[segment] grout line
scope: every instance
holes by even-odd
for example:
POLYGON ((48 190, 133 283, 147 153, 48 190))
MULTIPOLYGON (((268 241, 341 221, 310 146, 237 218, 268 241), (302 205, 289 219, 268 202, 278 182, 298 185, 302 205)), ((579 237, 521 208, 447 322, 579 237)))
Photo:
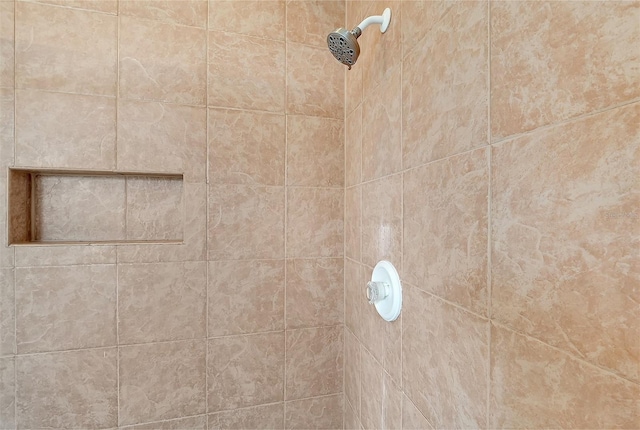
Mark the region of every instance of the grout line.
MULTIPOLYGON (((487 314, 489 319, 489 323, 487 327, 487 351, 486 374, 486 383, 485 428, 490 428, 490 400, 492 379, 491 370, 492 343, 491 334, 492 304, 492 260, 491 256, 492 244, 492 150, 491 145, 487 149, 488 180, 487 199, 487 304, 487 314)), ((492 139, 491 134, 491 1, 487 0, 487 142, 490 144, 492 139)))
POLYGON ((289 181, 288 180, 288 162, 289 156, 288 152, 289 122, 288 101, 289 97, 288 78, 288 71, 289 65, 288 56, 289 42, 287 34, 289 2, 285 2, 284 19, 284 91, 285 91, 284 98, 285 134, 284 151, 284 211, 283 230, 284 254, 284 289, 283 293, 284 297, 283 318, 284 333, 283 358, 284 362, 282 371, 283 391, 282 389, 283 407, 283 427, 286 427, 287 406, 286 402, 287 398, 287 338, 288 331, 287 316, 287 286, 288 276, 287 263, 289 255, 287 238, 288 220, 288 211, 289 207, 288 196, 289 181))
MULTIPOLYGON (((207 10, 205 35, 206 57, 205 106, 206 104, 205 113, 205 140, 205 163, 205 194, 205 246, 204 255, 206 263, 205 274, 205 332, 206 338, 204 343, 205 349, 205 373, 204 377, 205 389, 205 414, 209 414, 209 402, 208 398, 209 386, 209 328, 209 282, 210 276, 209 265, 209 225, 210 219, 209 215, 210 181, 210 138, 210 119, 209 98, 210 76, 209 70, 210 64, 209 58, 210 52, 209 42, 211 19, 211 1, 207 0, 207 10)), ((208 417, 205 423, 208 430, 208 417)), ((186 214, 186 203, 185 205, 185 216, 186 214)))
POLYGON ((146 422, 142 422, 131 424, 124 426, 120 427, 121 430, 128 429, 132 429, 138 426, 143 425, 170 423, 180 420, 192 418, 207 417, 207 414, 199 414, 193 415, 185 416, 158 421, 146 422))

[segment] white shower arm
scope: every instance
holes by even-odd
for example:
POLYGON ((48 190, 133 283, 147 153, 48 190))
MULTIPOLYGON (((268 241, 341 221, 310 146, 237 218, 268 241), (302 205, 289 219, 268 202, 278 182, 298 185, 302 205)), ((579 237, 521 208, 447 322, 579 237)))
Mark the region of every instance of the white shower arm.
POLYGON ((380 24, 381 28, 380 29, 382 33, 386 32, 390 22, 391 16, 391 10, 388 8, 386 8, 382 15, 370 16, 364 19, 357 27, 363 32, 369 25, 376 24, 380 24))

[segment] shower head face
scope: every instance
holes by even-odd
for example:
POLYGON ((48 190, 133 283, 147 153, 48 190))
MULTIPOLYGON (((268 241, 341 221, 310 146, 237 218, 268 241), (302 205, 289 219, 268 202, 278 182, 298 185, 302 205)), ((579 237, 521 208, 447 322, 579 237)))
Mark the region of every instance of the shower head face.
POLYGON ((356 35, 352 32, 343 28, 339 28, 328 35, 327 40, 328 46, 331 52, 336 59, 350 68, 354 65, 358 58, 360 50, 356 35))

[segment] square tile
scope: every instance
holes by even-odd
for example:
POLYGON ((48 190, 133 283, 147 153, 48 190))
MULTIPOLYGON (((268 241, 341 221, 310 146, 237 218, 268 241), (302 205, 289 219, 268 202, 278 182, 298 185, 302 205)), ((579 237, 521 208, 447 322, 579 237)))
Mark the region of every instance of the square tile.
POLYGON ((15 361, 14 356, 10 358, 0 358, 0 425, 4 428, 15 428, 15 361))
POLYGON ((285 429, 289 430, 300 429, 343 429, 343 394, 285 402, 285 429))
POLYGON ((257 430, 261 429, 265 430, 280 429, 284 428, 284 403, 274 403, 274 404, 245 408, 221 412, 209 415, 208 422, 208 429, 213 430, 240 430, 253 429, 257 430))
POLYGON ((345 2, 320 0, 306 1, 289 0, 287 3, 286 16, 287 29, 286 30, 287 41, 326 48, 326 40, 328 32, 336 28, 344 26, 345 8, 345 2))
POLYGON ((183 180, 177 178, 149 177, 137 177, 133 176, 126 179, 126 240, 149 240, 156 241, 169 240, 178 241, 183 239, 184 221, 183 180))
POLYGON ((118 14, 121 16, 131 16, 139 18, 196 27, 206 28, 208 16, 208 7, 207 0, 120 0, 118 14))
POLYGON ((285 40, 285 0, 272 0, 268 1, 258 0, 210 0, 209 7, 209 29, 226 32, 277 40, 285 40))

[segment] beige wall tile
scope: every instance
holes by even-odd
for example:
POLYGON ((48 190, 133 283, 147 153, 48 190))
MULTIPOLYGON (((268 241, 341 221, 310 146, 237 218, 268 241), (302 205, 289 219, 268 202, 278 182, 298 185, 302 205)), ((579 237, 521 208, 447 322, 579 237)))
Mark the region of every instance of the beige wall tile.
POLYGON ((201 341, 182 341, 176 342, 120 347, 119 363, 119 416, 120 424, 132 424, 202 414, 205 410, 205 343, 201 341))
POLYGON ((363 277, 363 270, 359 264, 349 259, 345 259, 345 325, 359 340, 362 336, 363 332, 363 320, 362 316, 363 310, 363 303, 366 304, 365 290, 366 284, 363 277))
POLYGON ((286 329, 334 325, 343 323, 344 292, 344 262, 342 258, 325 259, 297 259, 287 260, 286 301, 286 329))
POLYGON ((342 187, 344 183, 344 121, 340 119, 334 119, 293 115, 287 115, 287 185, 296 186, 342 187))
POLYGON ((381 260, 389 260, 402 273, 402 242, 403 238, 402 201, 403 180, 402 175, 395 175, 362 185, 362 262, 373 267, 381 260))
POLYGON ((289 430, 298 429, 339 429, 343 428, 343 398, 342 394, 301 400, 285 402, 285 429, 289 430))
POLYGON ((361 388, 362 392, 361 407, 361 417, 362 425, 367 429, 400 429, 402 417, 401 407, 402 399, 402 393, 398 387, 394 384, 389 376, 384 371, 382 367, 364 347, 361 347, 361 388))
POLYGON ((360 106, 352 112, 348 113, 345 124, 345 186, 351 186, 359 184, 362 180, 362 107, 360 106))
POLYGON ((0 87, 14 87, 14 38, 14 1, 4 1, 0 3, 0 87))
POLYGON ((494 428, 637 428, 640 423, 638 413, 640 390, 638 385, 605 372, 535 340, 493 325, 491 337, 491 372, 492 378, 490 403, 491 411, 489 427, 494 428))
POLYGON ((180 418, 166 421, 144 424, 122 427, 122 430, 196 430, 206 430, 207 424, 207 419, 206 414, 194 417, 180 418))
POLYGON ((637 263, 637 248, 640 231, 637 188, 640 175, 640 138, 637 131, 640 120, 640 104, 637 103, 516 139, 494 148, 492 162, 492 289, 494 318, 518 330, 633 380, 640 381, 640 320, 638 310, 640 292, 636 287, 640 269, 637 263))
MULTIPOLYGON (((355 64, 350 71, 347 69, 345 76, 346 83, 345 94, 345 110, 347 115, 353 112, 361 103, 363 99, 363 62, 361 61, 355 64)), ((346 9, 346 22, 339 25, 338 27, 343 27, 351 30, 361 22, 365 17, 363 14, 362 9, 364 2, 360 0, 346 0, 345 11, 346 9)))
POLYGON ((62 266, 79 265, 106 264, 116 264, 116 246, 98 245, 83 246, 71 245, 52 245, 38 246, 30 245, 16 247, 16 253, 15 263, 16 267, 62 266))
POLYGON ((487 144, 488 93, 487 26, 488 15, 486 2, 457 2, 443 18, 433 26, 429 33, 404 61, 402 92, 402 145, 403 167, 413 167, 487 144))
POLYGON ((627 48, 640 44, 638 25, 640 18, 640 5, 634 2, 495 2, 491 4, 491 132, 494 140, 614 105, 640 96, 640 74, 628 67, 640 61, 640 51, 627 48))
POLYGON ((344 350, 345 357, 344 362, 344 392, 347 403, 350 403, 356 416, 360 417, 361 381, 361 371, 362 367, 361 354, 361 345, 357 338, 352 333, 348 328, 344 332, 345 339, 344 350))
MULTIPOLYGON (((0 191, 0 202, 6 204, 8 196, 7 189, 7 176, 6 168, 14 164, 14 128, 15 114, 14 116, 15 97, 13 88, 0 88, 0 191)), ((8 211, 2 210, 0 213, 0 267, 9 267, 14 265, 14 251, 12 247, 8 247, 8 228, 7 224, 8 216, 8 211)))
POLYGON ((478 428, 486 425, 487 399, 487 373, 489 346, 488 341, 489 332, 488 321, 475 316, 443 302, 416 288, 405 284, 403 290, 403 385, 404 391, 413 401, 423 415, 437 428, 478 428))
POLYGON ((345 26, 344 20, 345 14, 345 1, 333 1, 319 0, 307 1, 289 0, 287 3, 286 15, 287 30, 286 34, 288 42, 294 42, 326 48, 327 44, 326 40, 328 33, 336 28, 345 26))
POLYGON ((16 5, 15 45, 16 57, 16 87, 76 93, 114 96, 116 92, 117 18, 111 15, 18 1, 16 5))
POLYGON ((215 261, 209 262, 208 337, 252 333, 280 330, 284 330, 285 286, 285 265, 284 260, 233 260, 231 261, 215 261))
POLYGON ((285 115, 277 114, 217 109, 209 109, 209 131, 216 131, 210 133, 208 146, 209 156, 209 179, 215 184, 235 184, 283 186, 285 174, 286 140, 286 134, 285 115))
POLYGON ((183 240, 184 220, 183 181, 176 178, 167 178, 127 177, 126 182, 126 240, 183 240))
POLYGON ((139 343, 197 338, 204 338, 206 334, 206 262, 176 262, 174 263, 139 264, 120 264, 118 268, 118 332, 120 344, 139 343))
POLYGON ((16 357, 16 377, 17 391, 16 408, 17 414, 16 419, 18 428, 112 428, 117 426, 117 372, 116 368, 117 354, 115 348, 109 348, 20 356, 16 357))
POLYGON ((419 0, 403 0, 401 12, 402 16, 402 30, 401 34, 403 50, 403 61, 409 55, 420 55, 420 51, 426 42, 421 39, 425 38, 434 27, 439 28, 438 24, 449 11, 456 10, 451 8, 458 2, 454 0, 426 1, 419 0))
POLYGON ((348 400, 345 399, 344 404, 345 413, 344 418, 344 430, 361 430, 361 425, 359 419, 359 414, 354 411, 354 409, 348 400))
POLYGON ((197 27, 206 28, 207 24, 208 7, 207 0, 121 0, 119 3, 119 16, 131 16, 143 19, 149 19, 174 24, 179 24, 197 27))
POLYGON ((206 98, 206 30, 134 18, 124 16, 120 18, 119 35, 119 92, 121 97, 129 99, 164 101, 164 102, 197 105, 204 105, 206 98))
POLYGON ((355 187, 345 189, 345 204, 344 227, 345 256, 353 259, 357 261, 361 260, 362 226, 362 207, 361 203, 362 195, 362 187, 355 187))
MULTIPOLYGON (((5 356, 15 354, 16 350, 15 327, 15 299, 14 280, 15 278, 14 269, 10 268, 2 268, 0 271, 0 356, 5 356)), ((3 409, 0 406, 0 411, 3 409)))
POLYGON ((334 59, 331 55, 327 55, 327 47, 313 47, 291 42, 287 46, 287 104, 286 109, 287 113, 326 117, 342 119, 344 112, 344 75, 343 66, 334 59))
POLYGON ((206 259, 206 243, 207 201, 206 184, 183 183, 184 216, 183 244, 151 244, 121 245, 117 246, 118 262, 123 263, 135 263, 177 261, 200 261, 206 259))
POLYGON ((343 359, 343 326, 338 326, 317 328, 288 330, 286 334, 286 399, 291 400, 337 393, 342 391, 343 359))
POLYGON ((109 176, 84 176, 38 175, 34 180, 34 225, 35 229, 32 233, 32 239, 40 241, 113 241, 125 239, 125 185, 123 177, 109 176))
POLYGON ((3 428, 15 428, 15 363, 14 356, 10 358, 0 358, 0 425, 3 428))
POLYGON ((262 429, 267 430, 276 429, 280 429, 284 427, 284 403, 276 403, 274 404, 247 408, 221 412, 209 415, 208 426, 208 430, 231 430, 262 429))
POLYGON ((402 169, 401 120, 401 67, 395 67, 392 75, 377 87, 375 92, 363 102, 362 139, 362 179, 366 181, 398 172, 402 169))
POLYGON ((113 14, 117 14, 118 10, 118 4, 117 0, 33 0, 38 3, 42 3, 46 4, 55 5, 72 8, 83 9, 113 14))
POLYGON ((432 429, 434 428, 420 412, 413 403, 407 396, 403 394, 402 397, 402 430, 421 430, 432 429))
POLYGON ((229 185, 211 185, 209 189, 209 219, 208 234, 209 259, 283 258, 284 254, 284 187, 256 187, 229 185))
POLYGON ((214 30, 278 40, 285 40, 285 0, 256 1, 246 0, 209 0, 209 29, 214 30))
POLYGON ((21 354, 25 353, 116 345, 116 269, 114 265, 94 265, 88 266, 48 267, 34 268, 17 268, 15 276, 16 290, 16 330, 17 351, 21 354))
POLYGON ((206 182, 206 111, 205 107, 179 106, 162 103, 133 101, 120 99, 118 103, 117 165, 120 170, 139 172, 143 171, 177 173, 183 173, 185 182, 206 182))
POLYGON ((406 280, 422 289, 454 302, 482 315, 487 314, 488 296, 487 276, 488 272, 488 150, 480 149, 418 168, 404 174, 404 271, 406 280))
POLYGON ((340 257, 343 253, 343 223, 344 193, 342 189, 298 188, 289 188, 287 195, 287 257, 340 257))
POLYGON ((212 412, 262 404, 279 402, 283 401, 284 339, 284 332, 267 333, 241 336, 233 336, 209 339, 208 344, 209 351, 208 360, 208 410, 212 412))
POLYGON ((116 107, 114 98, 18 90, 16 94, 16 166, 93 169, 114 169, 116 160, 116 107))
POLYGON ((283 113, 284 109, 285 97, 285 46, 284 41, 276 41, 217 31, 208 31, 209 47, 208 59, 209 63, 208 104, 210 106, 258 110, 283 113))

